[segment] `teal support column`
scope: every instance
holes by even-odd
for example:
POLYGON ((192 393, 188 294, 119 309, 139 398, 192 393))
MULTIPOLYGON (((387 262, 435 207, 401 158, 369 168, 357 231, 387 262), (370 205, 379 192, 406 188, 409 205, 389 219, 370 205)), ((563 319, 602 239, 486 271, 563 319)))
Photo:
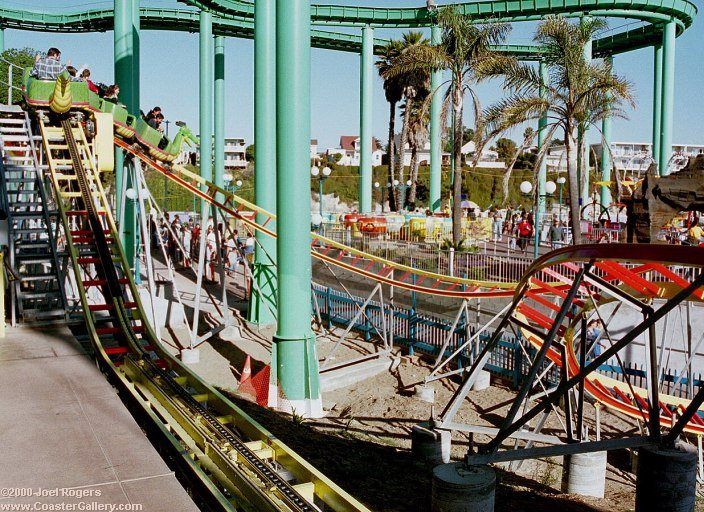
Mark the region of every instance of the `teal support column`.
POLYGON ((5 50, 5 38, 4 40, 5 33, 5 29, 0 27, 0 54, 2 54, 5 50))
MULTIPOLYGON (((212 15, 209 11, 201 10, 199 17, 199 99, 200 175, 207 180, 212 181, 213 121, 213 53, 212 15)), ((201 210, 205 211, 205 201, 201 201, 201 210)))
POLYGON ((653 98, 653 113, 652 158, 655 163, 659 165, 660 151, 660 141, 661 121, 662 111, 661 107, 662 103, 662 75, 663 53, 662 44, 656 44, 654 47, 654 75, 653 98))
POLYGON ((224 187, 224 164, 225 124, 225 36, 216 36, 214 40, 214 180, 215 184, 221 187, 224 187))
MULTIPOLYGON (((139 115, 139 103, 138 90, 135 90, 135 83, 138 79, 138 63, 135 59, 135 35, 139 33, 135 31, 133 8, 137 0, 114 0, 114 68, 115 82, 120 88, 119 100, 125 104, 129 112, 135 115, 139 115)), ((116 148, 116 160, 115 165, 117 217, 122 220, 122 242, 126 257, 130 266, 134 270, 136 266, 136 234, 137 228, 134 201, 122 197, 126 190, 132 187, 132 174, 126 170, 123 151, 116 148), (124 213, 118 210, 124 202, 124 213)), ((135 276, 139 280, 139 273, 135 272, 135 276)))
MULTIPOLYGON (((600 167, 601 181, 606 182, 611 182, 612 161, 610 149, 612 120, 610 116, 602 118, 602 140, 600 160, 600 167)), ((600 190, 600 202, 602 206, 608 208, 612 201, 610 184, 608 185, 601 185, 600 190)), ((613 56, 607 56, 606 60, 610 68, 613 67, 613 56)))
MULTIPOLYGON (((276 212, 276 178, 276 17, 276 0, 259 0, 255 3, 254 26, 254 53, 254 135, 255 149, 254 200, 257 205, 270 212, 276 212)), ((276 323, 277 285, 277 246, 275 238, 257 231, 253 275, 257 285, 252 287, 248 311, 248 321, 260 325, 268 325, 276 323)), ((258 213, 257 224, 264 224, 267 218, 258 213)), ((266 225, 276 232, 275 220, 266 225)))
POLYGON ((666 24, 663 32, 662 67, 662 88, 661 111, 660 144, 660 150, 658 170, 661 176, 666 175, 668 171, 667 167, 672 154, 672 135, 674 115, 675 67, 676 24, 673 20, 666 24))
POLYGON ((362 50, 360 62, 360 158, 359 205, 359 213, 371 213, 372 207, 372 103, 374 71, 373 62, 373 29, 367 25, 362 30, 362 50))
MULTIPOLYGON (((433 96, 430 108, 430 174, 429 197, 429 209, 433 212, 439 211, 441 207, 442 154, 442 129, 441 124, 442 98, 438 90, 440 86, 442 77, 441 71, 434 71, 431 76, 431 89, 433 96)), ((431 29, 431 41, 433 45, 441 43, 442 29, 435 23, 431 29)))
MULTIPOLYGON (((537 183, 536 211, 534 218, 534 258, 538 258, 541 233, 541 224, 546 208, 547 159, 543 158, 538 170, 537 183)), ((538 148, 541 149, 546 142, 547 128, 548 121, 546 113, 539 119, 538 128, 538 148)), ((541 60, 539 64, 539 72, 541 80, 540 94, 541 98, 545 98, 547 94, 547 88, 543 85, 548 83, 549 78, 547 65, 541 60)))
POLYGON ((141 106, 140 99, 140 0, 131 0, 132 32, 131 30, 132 42, 132 93, 131 102, 129 106, 130 112, 135 115, 139 115, 141 106))
POLYGON ((277 180, 278 318, 277 329, 273 343, 269 400, 280 410, 311 417, 322 417, 322 404, 319 386, 318 364, 314 335, 311 328, 311 307, 310 200, 310 0, 277 0, 276 8, 277 142, 277 180))

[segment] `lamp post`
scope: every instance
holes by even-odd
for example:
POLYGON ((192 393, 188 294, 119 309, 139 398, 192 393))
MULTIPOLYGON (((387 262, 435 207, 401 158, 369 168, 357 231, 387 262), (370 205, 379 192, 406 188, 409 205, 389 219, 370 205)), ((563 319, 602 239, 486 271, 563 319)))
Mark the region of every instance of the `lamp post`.
POLYGON ((559 219, 561 223, 562 221, 562 211, 563 191, 563 187, 566 182, 566 178, 563 176, 561 176, 557 178, 557 183, 559 186, 559 219))
POLYGON ((383 212, 383 191, 381 191, 380 188, 380 184, 378 181, 373 184, 375 190, 380 190, 380 197, 380 203, 382 214, 383 212))
MULTIPOLYGON (((548 181, 545 185, 545 195, 536 195, 534 205, 534 210, 535 214, 534 219, 534 248, 533 255, 535 260, 539 254, 540 234, 540 223, 539 214, 537 206, 539 199, 544 198, 551 197, 554 193, 557 187, 554 181, 548 181)), ((520 184, 520 189, 521 193, 527 196, 531 193, 533 186, 530 182, 525 181, 520 184)))
POLYGON ((319 183, 319 212, 321 219, 321 224, 322 226, 323 210, 323 194, 324 182, 331 174, 332 170, 327 166, 322 169, 322 171, 316 166, 311 167, 311 176, 318 179, 319 183))
POLYGON ((234 194, 242 187, 243 183, 240 179, 234 181, 234 177, 228 173, 223 176, 223 179, 225 186, 226 191, 232 192, 234 194))

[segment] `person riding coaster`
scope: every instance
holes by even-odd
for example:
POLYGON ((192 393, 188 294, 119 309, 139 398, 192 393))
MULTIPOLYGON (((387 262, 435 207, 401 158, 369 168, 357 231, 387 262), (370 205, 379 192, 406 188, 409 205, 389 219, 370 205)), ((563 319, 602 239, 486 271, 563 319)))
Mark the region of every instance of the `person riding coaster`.
POLYGON ((24 98, 28 106, 38 110, 47 109, 58 114, 64 114, 72 110, 77 110, 92 113, 102 112, 112 114, 115 132, 119 137, 128 142, 134 139, 139 146, 154 159, 170 164, 179 156, 184 142, 190 146, 199 145, 199 140, 183 122, 176 122, 180 129, 171 141, 157 130, 148 125, 142 118, 129 114, 124 105, 105 100, 90 90, 86 82, 71 81, 68 73, 64 70, 56 80, 40 80, 29 75, 31 70, 27 69, 24 76, 23 87, 24 98))

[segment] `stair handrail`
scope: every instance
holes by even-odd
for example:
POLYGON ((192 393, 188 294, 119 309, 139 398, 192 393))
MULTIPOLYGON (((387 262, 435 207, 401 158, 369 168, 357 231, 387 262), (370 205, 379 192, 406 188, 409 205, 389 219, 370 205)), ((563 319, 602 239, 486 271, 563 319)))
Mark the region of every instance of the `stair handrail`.
POLYGON ((19 72, 18 76, 22 76, 26 68, 17 65, 8 60, 1 56, 0 57, 0 62, 8 66, 7 81, 4 81, 4 77, 0 76, 0 84, 8 86, 7 99, 6 105, 12 105, 13 90, 16 90, 22 93, 22 86, 18 87, 14 85, 14 75, 15 71, 13 71, 14 67, 19 72))

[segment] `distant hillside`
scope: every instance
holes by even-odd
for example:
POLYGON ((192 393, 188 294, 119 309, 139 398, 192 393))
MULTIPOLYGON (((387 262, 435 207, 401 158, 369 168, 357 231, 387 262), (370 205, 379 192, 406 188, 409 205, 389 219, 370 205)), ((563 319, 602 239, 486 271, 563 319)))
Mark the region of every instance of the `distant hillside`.
MULTIPOLYGON (((501 183, 503 174, 503 170, 477 168, 475 172, 466 167, 464 177, 463 190, 469 200, 473 201, 483 208, 501 201, 501 183)), ((166 183, 163 176, 147 171, 147 183, 152 195, 160 205, 171 211, 183 211, 192 210, 194 203, 192 195, 171 182, 166 183)), ((338 196, 341 202, 351 205, 357 201, 359 172, 357 167, 334 166, 331 176, 324 182, 324 193, 338 196)), ((532 171, 514 170, 510 182, 509 203, 513 206, 530 204, 533 199, 523 197, 519 190, 520 183, 525 180, 533 182, 532 171)), ((419 172, 417 205, 424 205, 428 203, 429 167, 421 167, 419 172)), ((242 175, 235 174, 234 181, 241 179, 244 185, 236 193, 249 201, 253 199, 253 177, 242 175)), ((442 179, 442 200, 446 202, 450 194, 450 168, 443 168, 442 179)), ((373 168, 373 183, 377 182, 383 187, 387 182, 387 166, 381 166, 373 168)), ((373 189, 373 200, 376 204, 381 200, 380 189, 373 189)), ((311 190, 317 198, 318 182, 315 178, 311 182, 311 190)), ((188 167, 194 172, 198 172, 198 168, 188 167)), ((567 187, 564 188, 565 202, 567 195, 567 187)))

